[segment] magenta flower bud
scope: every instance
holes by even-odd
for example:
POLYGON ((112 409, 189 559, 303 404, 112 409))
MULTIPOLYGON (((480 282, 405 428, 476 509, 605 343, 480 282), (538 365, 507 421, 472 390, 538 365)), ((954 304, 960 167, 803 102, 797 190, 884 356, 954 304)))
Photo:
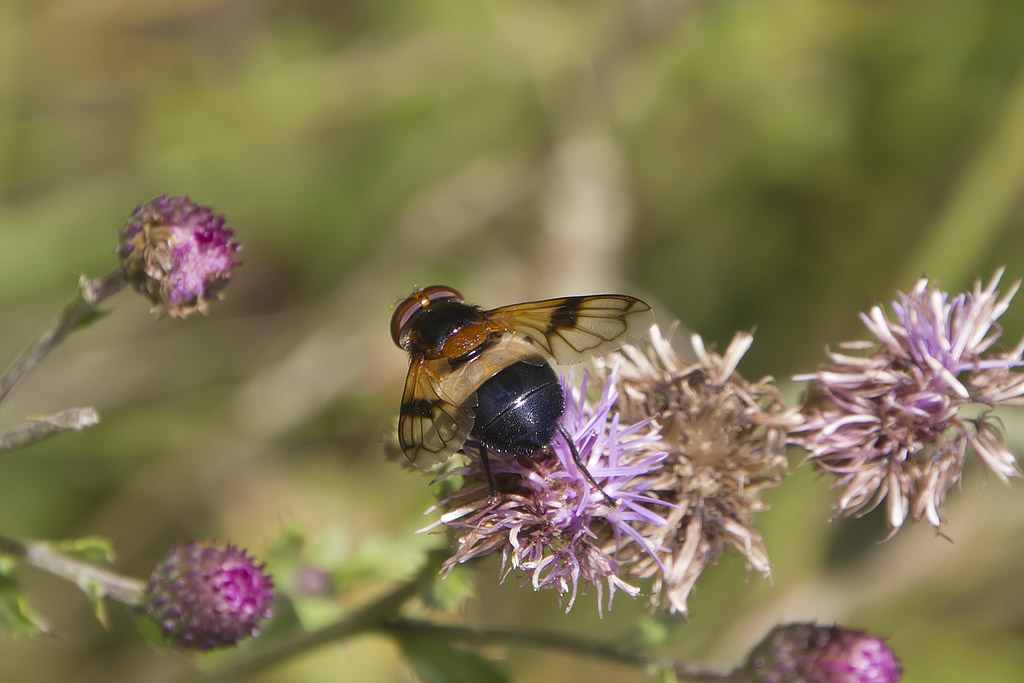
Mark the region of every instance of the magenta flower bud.
POLYGON ((154 310, 165 311, 176 317, 184 317, 195 311, 205 314, 208 300, 217 296, 230 279, 232 269, 241 263, 234 258, 241 246, 232 240, 234 232, 224 227, 224 217, 213 214, 209 207, 196 204, 186 197, 159 196, 142 206, 137 207, 122 227, 117 252, 129 283, 156 305, 154 310))
POLYGON ((898 659, 883 640, 864 631, 850 630, 837 626, 829 627, 806 623, 779 625, 752 651, 744 672, 753 683, 894 683, 902 679, 902 671, 898 659))
POLYGON ((171 549, 165 558, 154 570, 149 581, 143 606, 147 614, 156 621, 169 642, 184 648, 205 650, 233 645, 242 638, 258 635, 260 621, 272 615, 268 604, 275 599, 272 579, 262 572, 264 565, 258 564, 244 551, 230 545, 220 547, 208 542, 192 542, 171 549))

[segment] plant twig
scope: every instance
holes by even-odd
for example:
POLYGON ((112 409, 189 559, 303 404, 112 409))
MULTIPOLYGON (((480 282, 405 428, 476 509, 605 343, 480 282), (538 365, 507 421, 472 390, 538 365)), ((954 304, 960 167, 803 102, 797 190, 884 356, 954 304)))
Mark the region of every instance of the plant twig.
POLYGON ((52 320, 32 344, 16 358, 0 378, 0 403, 2 403, 17 383, 26 375, 56 346, 82 323, 97 314, 96 306, 125 287, 127 282, 122 271, 118 270, 103 278, 90 279, 83 276, 79 283, 79 291, 75 299, 64 308, 59 315, 52 320))
POLYGON ((87 587, 96 586, 101 590, 103 596, 108 597, 129 606, 136 607, 141 604, 146 583, 138 579, 121 575, 54 550, 50 544, 40 541, 23 541, 0 535, 0 553, 14 557, 26 564, 73 582, 88 593, 87 587))
POLYGON ((76 407, 57 412, 49 415, 30 417, 28 421, 0 433, 0 452, 14 450, 37 442, 64 431, 78 431, 98 423, 100 417, 93 407, 76 407))

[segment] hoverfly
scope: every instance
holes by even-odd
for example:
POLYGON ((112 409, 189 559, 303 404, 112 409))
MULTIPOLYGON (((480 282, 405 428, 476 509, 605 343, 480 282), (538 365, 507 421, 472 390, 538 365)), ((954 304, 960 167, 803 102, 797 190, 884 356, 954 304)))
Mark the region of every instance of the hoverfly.
POLYGON ((626 336, 644 332, 650 324, 650 306, 638 299, 623 295, 574 296, 511 305, 489 310, 467 303, 457 291, 447 286, 434 286, 416 290, 396 307, 390 324, 393 343, 410 354, 410 365, 402 397, 398 431, 401 448, 410 461, 426 470, 448 459, 471 438, 481 445, 480 454, 492 496, 496 492, 487 457, 487 450, 529 457, 551 443, 556 430, 567 443, 576 464, 587 479, 610 503, 614 504, 582 463, 575 444, 560 422, 565 400, 556 374, 548 361, 570 365, 619 347, 626 336))

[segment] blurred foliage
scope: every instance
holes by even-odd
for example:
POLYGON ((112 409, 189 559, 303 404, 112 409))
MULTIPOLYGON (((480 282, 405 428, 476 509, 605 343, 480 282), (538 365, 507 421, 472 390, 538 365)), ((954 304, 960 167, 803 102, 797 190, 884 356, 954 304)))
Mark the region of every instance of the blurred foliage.
MULTIPOLYGON (((4 403, 0 428, 72 405, 96 405, 101 424, 0 458, 0 525, 5 533, 48 538, 101 535, 111 538, 123 570, 145 577, 170 544, 213 536, 265 553, 290 529, 301 529, 311 555, 320 562, 357 558, 359 583, 331 564, 341 605, 353 605, 415 571, 415 554, 437 536, 413 537, 432 498, 426 478, 400 469, 381 455, 396 411, 406 359, 388 341, 389 305, 417 284, 450 283, 483 305, 602 290, 641 294, 655 305, 663 324, 675 318, 723 346, 737 329, 757 328, 757 339, 741 370, 749 377, 812 370, 824 345, 862 334, 855 314, 926 273, 957 291, 1005 263, 1010 281, 1024 274, 1024 4, 1016 0, 858 2, 795 0, 496 1, 387 4, 363 0, 89 2, 5 0, 0 11, 0 358, 11 359, 73 294, 77 276, 111 271, 117 228, 134 206, 158 194, 187 194, 225 214, 244 246, 244 266, 207 319, 153 320, 143 299, 121 293, 104 320, 70 338, 4 403)), ((673 633, 661 650, 715 664, 732 664, 778 620, 820 619, 891 634, 911 681, 1016 680, 1024 662, 1020 495, 968 468, 964 490, 951 496, 947 542, 926 529, 911 529, 884 545, 870 519, 828 525, 828 483, 800 470, 776 493, 760 524, 774 562, 774 583, 761 582, 731 557, 701 579, 688 622, 657 618, 673 633)), ((49 577, 18 573, 56 637, 0 643, 1 680, 174 680, 193 666, 184 656, 148 648, 123 609, 111 609, 110 632, 92 624, 87 600, 49 577)), ((544 626, 604 638, 631 630, 646 608, 622 597, 600 622, 591 595, 564 617, 553 595, 497 584, 497 562, 474 569, 478 594, 459 618, 499 626, 544 626)), ((394 642, 367 636, 266 672, 265 681, 409 681, 394 642)), ((493 653, 513 681, 643 680, 642 674, 576 658, 517 649, 493 653)), ((1003 320, 1010 345, 1024 332, 1019 305, 1003 320)), ((1020 414, 1006 414, 1008 431, 1021 443, 1020 414)))
POLYGON ((12 576, 17 568, 14 561, 3 557, 0 561, 0 627, 6 636, 17 638, 30 637, 46 631, 48 627, 29 605, 18 582, 12 576))
POLYGON ((400 639, 403 655, 413 668, 418 678, 425 683, 505 683, 509 680, 494 664, 477 654, 453 647, 441 639, 413 636, 407 636, 400 639))

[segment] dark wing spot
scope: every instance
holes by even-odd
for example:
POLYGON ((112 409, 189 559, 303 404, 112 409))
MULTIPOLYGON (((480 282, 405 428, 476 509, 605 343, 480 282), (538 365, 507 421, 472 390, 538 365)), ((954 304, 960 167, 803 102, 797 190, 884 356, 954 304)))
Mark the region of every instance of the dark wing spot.
POLYGON ((401 415, 411 417, 417 417, 427 419, 433 418, 433 409, 435 404, 429 400, 420 398, 412 400, 403 404, 400 409, 401 415))
POLYGON ((573 329, 577 324, 578 314, 582 306, 585 297, 579 296, 566 298, 562 304, 552 313, 550 324, 550 331, 561 329, 573 329))

